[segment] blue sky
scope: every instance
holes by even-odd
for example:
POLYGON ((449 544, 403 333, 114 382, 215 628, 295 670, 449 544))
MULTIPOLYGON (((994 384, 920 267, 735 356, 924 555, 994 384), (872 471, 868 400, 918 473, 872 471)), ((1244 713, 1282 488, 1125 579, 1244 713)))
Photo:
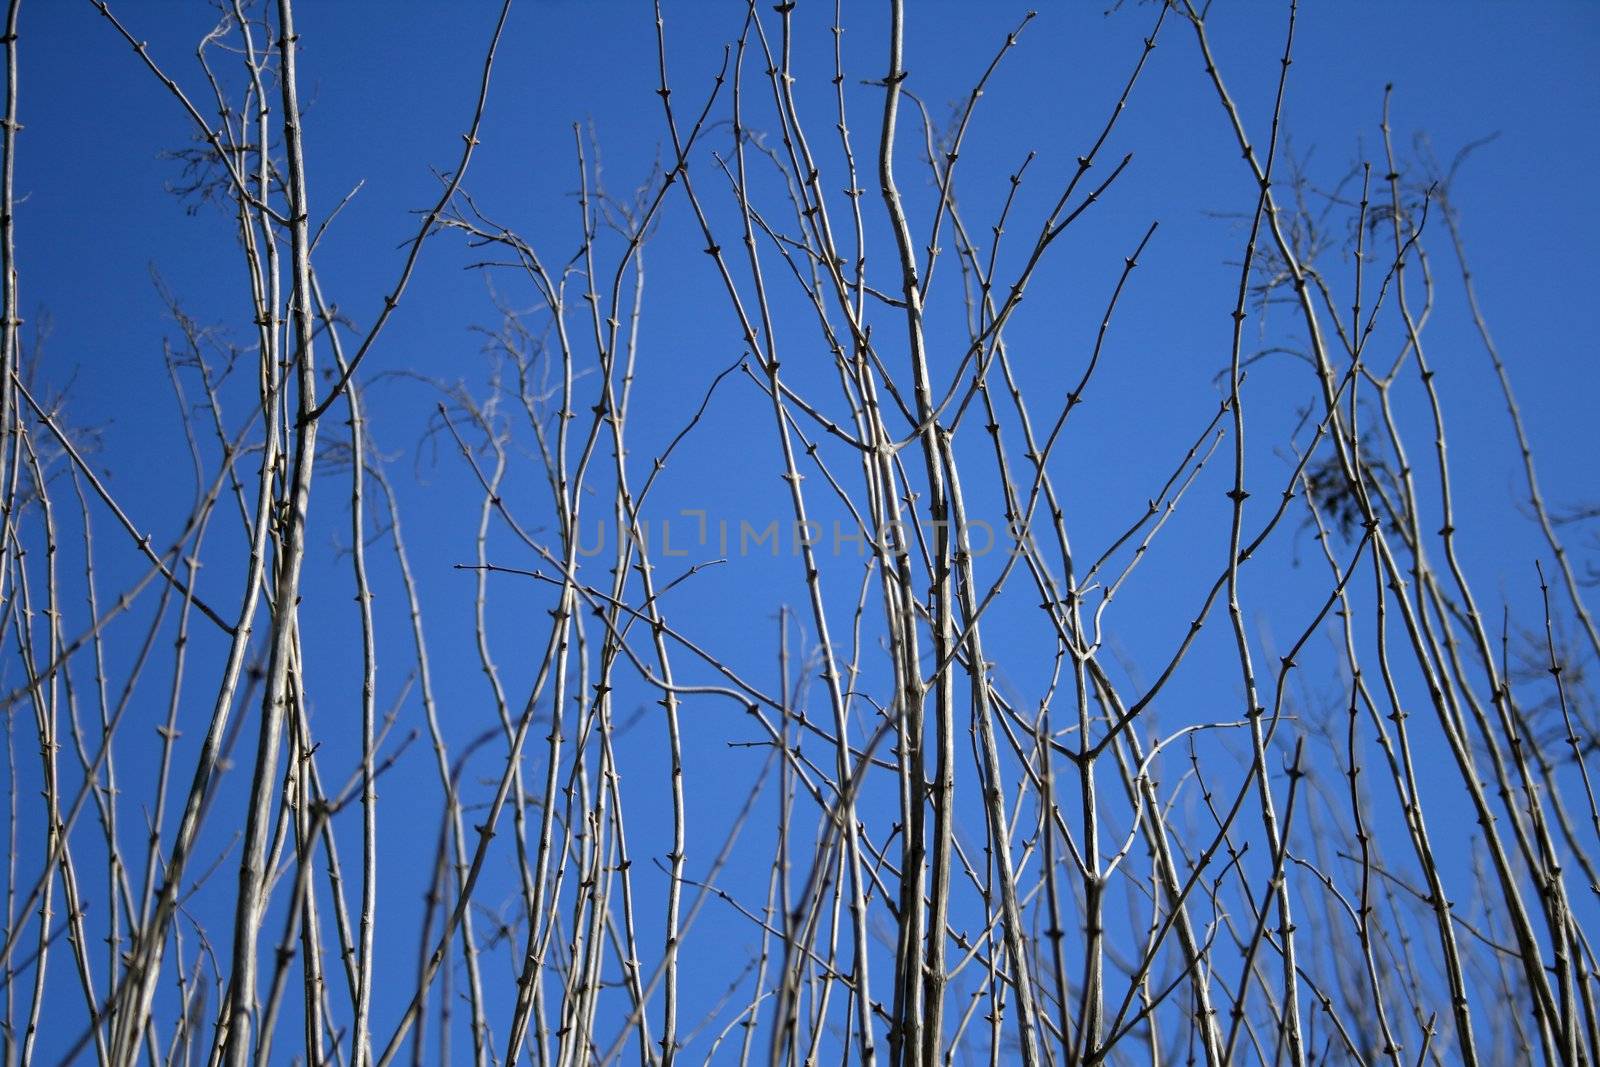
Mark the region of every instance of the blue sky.
MULTIPOLYGON (((1354 4, 1302 8, 1285 111, 1286 146, 1318 185, 1331 185, 1365 159, 1382 172, 1378 124, 1385 85, 1392 83, 1396 146, 1410 162, 1414 135, 1426 131, 1441 158, 1491 133, 1454 187, 1480 294, 1514 378, 1552 504, 1596 500, 1594 398, 1600 395, 1596 282, 1600 5, 1354 4)), ((191 144, 189 121, 91 5, 36 3, 23 11, 17 230, 23 308, 35 324, 50 321, 40 380, 66 393, 73 424, 100 431, 96 464, 127 509, 164 544, 186 512, 193 484, 161 348, 176 333, 150 277, 155 270, 194 318, 246 342, 249 298, 227 215, 169 192, 180 171, 162 152, 191 144)), ((1045 412, 1077 376, 1123 257, 1160 221, 1116 317, 1102 368, 1065 441, 1061 479, 1077 541, 1092 558, 1140 508, 1214 411, 1252 188, 1186 26, 1170 21, 1103 159, 1135 153, 1122 179, 1051 254, 1010 334, 1025 386, 1045 412)), ((316 253, 323 289, 358 324, 370 323, 402 263, 399 249, 457 157, 495 9, 487 4, 303 4, 301 69, 310 201, 319 220, 359 184, 316 253)), ((513 8, 468 189, 483 208, 558 262, 577 248, 573 123, 592 129, 611 192, 631 190, 663 149, 649 6, 530 1, 513 8)), ((429 617, 434 664, 459 743, 491 723, 471 639, 471 580, 450 566, 470 559, 479 498, 452 447, 428 430, 439 393, 401 370, 483 390, 489 366, 477 327, 496 323, 489 285, 513 306, 532 302, 514 275, 466 269, 479 257, 448 232, 431 240, 399 311, 363 368, 374 436, 392 460, 429 617)), ((1156 13, 1149 4, 1045 4, 993 81, 963 152, 960 198, 974 228, 985 228, 1025 152, 1037 150, 1015 212, 1035 219, 1099 128, 1156 13)), ((1449 422, 1464 553, 1496 620, 1500 597, 1530 626, 1540 540, 1516 507, 1520 478, 1501 399, 1469 321, 1442 228, 1430 236, 1440 295, 1428 336, 1449 422)), ((645 332, 631 441, 641 465, 682 427, 715 375, 740 356, 740 338, 684 202, 674 197, 646 254, 645 332)), ((674 456, 652 514, 674 522, 682 507, 759 525, 786 514, 770 417, 749 381, 735 374, 717 391, 704 422, 674 456)), ((312 695, 326 719, 330 766, 348 766, 359 676, 347 559, 346 476, 322 476, 313 508, 307 606, 312 695)), ((1215 519, 1226 475, 1220 458, 1195 491, 1206 502, 1159 541, 1112 616, 1118 642, 1149 672, 1180 634, 1227 546, 1215 519)), ((757 679, 775 679, 777 606, 804 602, 797 560, 737 558, 673 592, 668 617, 757 679)), ((962 96, 1021 14, 1004 4, 913 4, 907 34, 908 86, 940 117, 962 96)), ((763 757, 726 744, 752 737, 735 709, 710 703, 687 711, 693 875, 708 863, 763 757)), ((1264 142, 1285 25, 1282 6, 1248 2, 1213 14, 1211 40, 1253 137, 1264 142)), ((401 932, 431 860, 437 798, 398 784, 414 773, 433 785, 420 744, 400 764, 386 794, 383 864, 398 879, 391 918, 401 932)), ((1277 492, 1288 469, 1281 449, 1312 389, 1304 366, 1287 357, 1264 359, 1250 375, 1251 473, 1260 500, 1277 492)), ((1309 617, 1321 578, 1311 542, 1285 534, 1248 578, 1258 641, 1285 643, 1309 617)), ((743 17, 742 5, 667 2, 669 57, 680 107, 702 94, 743 17)), ((496 655, 516 704, 531 682, 548 593, 506 580, 492 584, 496 655)), ((192 53, 212 21, 204 6, 119 3, 112 7, 188 91, 201 92, 192 53)), ((831 4, 796 12, 798 91, 823 140, 831 137, 831 4)), ((745 958, 743 920, 712 903, 700 923, 738 935, 691 942, 696 1003, 708 1008, 745 958)), ((1032 701, 1045 683, 1048 650, 1019 614, 998 663, 1006 685, 1032 701)), ((1204 642, 1193 675, 1158 709, 1165 723, 1206 717, 1211 692, 1236 684, 1236 665, 1206 666, 1204 642)), ((847 11, 846 65, 853 78, 881 77, 882 10, 847 11)), ((382 708, 403 695, 406 619, 381 616, 382 708)), ((826 351, 792 305, 795 382, 823 389, 826 351)), ((508 496, 531 527, 551 520, 531 455, 520 458, 508 496)), ((132 780, 151 774, 148 740, 165 695, 152 683, 123 761, 132 780)), ((851 87, 858 152, 871 152, 881 89, 851 87)), ((1287 308, 1271 308, 1248 325, 1254 347, 1294 341, 1287 308)), ((930 203, 915 135, 902 137, 900 166, 915 206, 930 203)), ((658 768, 659 728, 647 718, 630 749, 642 785, 658 768)), ((100 536, 108 589, 140 564, 110 530, 100 536)), ((660 856, 665 814, 635 801, 637 849, 660 856)), ((729 200, 708 154, 696 160, 702 193, 730 226, 729 200)), ((413 966, 415 939, 399 932, 379 950, 397 969, 413 966)), ((241 798, 225 791, 213 831, 224 846, 241 798)), ((219 560, 205 581, 228 604, 231 565, 219 560)), ((533 563, 499 536, 490 556, 515 567, 533 563)), ((846 620, 854 567, 829 586, 846 620)), ((959 336, 932 357, 948 373, 965 342, 959 336)), ((1304 681, 1316 693, 1335 681, 1325 662, 1304 681)), ((414 694, 401 703, 401 730, 420 723, 414 694)), ((1348 280, 1349 256, 1336 244, 1327 268, 1348 280)), ((728 875, 746 889, 766 876, 760 868, 728 875)), ((939 266, 948 291, 959 284, 953 255, 939 266)), ((192 684, 199 714, 209 677, 202 668, 192 684)), ((391 570, 379 602, 400 603, 391 570)), ((214 885, 231 894, 231 857, 214 885)), ((399 1006, 380 1001, 380 1033, 399 1006)), ((764 99, 746 122, 772 119, 764 99)), ((1408 421, 1417 449, 1425 422, 1408 421)))

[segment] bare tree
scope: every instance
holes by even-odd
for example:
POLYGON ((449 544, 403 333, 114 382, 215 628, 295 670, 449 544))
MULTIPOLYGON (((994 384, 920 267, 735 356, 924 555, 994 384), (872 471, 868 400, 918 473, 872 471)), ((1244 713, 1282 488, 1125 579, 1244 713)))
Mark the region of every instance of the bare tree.
POLYGON ((1235 96, 1201 7, 1175 0, 1114 12, 1143 27, 1082 146, 1020 145, 1009 175, 970 162, 970 143, 1036 15, 987 46, 947 116, 908 71, 910 4, 888 0, 866 14, 734 5, 733 36, 710 71, 676 61, 698 18, 654 4, 657 164, 617 191, 588 126, 557 151, 575 193, 528 228, 473 186, 510 2, 482 11, 481 61, 459 148, 378 293, 325 291, 318 250, 348 200, 320 203, 293 2, 228 0, 182 73, 140 38, 137 14, 90 1, 194 135, 174 150, 175 196, 227 219, 246 282, 227 321, 209 325, 158 277, 169 336, 162 355, 194 484, 186 513, 162 518, 119 491, 43 340, 19 313, 19 64, 29 20, 11 0, 5 36, 0 601, 9 802, 1 1037, 5 1062, 394 1064, 764 1063, 1595 1063, 1600 1060, 1594 920, 1593 624, 1583 559, 1537 477, 1530 425, 1471 272, 1455 181, 1425 141, 1398 147, 1384 89, 1374 150, 1331 176, 1289 150, 1298 7, 1256 15, 1273 91, 1235 96), (1106 383, 1130 305, 1160 310, 1135 268, 1163 253, 1154 214, 1094 230, 1133 165, 1124 129, 1158 44, 1195 56, 1235 167, 1228 302, 1188 324, 1217 388, 1185 400, 1181 425, 1141 430, 1146 400, 1106 383), (1428 330, 1448 289, 1482 342, 1524 482, 1515 502, 1489 499, 1453 471, 1442 362, 1428 330), (391 346, 424 256, 455 254, 484 279, 481 375, 400 363, 391 346), (406 538, 440 524, 380 441, 413 443, 470 514, 448 560, 406 538), (680 302, 686 289, 718 353, 676 354, 647 292, 680 302), (1098 456, 1079 442, 1096 410, 1165 450, 1098 456), (1524 502, 1541 546, 1524 558, 1495 518, 1524 502), (719 604, 719 580, 752 588, 772 612, 752 621, 719 604), (756 455, 783 490, 718 481, 756 455), (868 31, 874 67, 847 64, 846 16, 868 31), (818 29, 831 33, 831 71, 796 66, 818 29), (1077 247, 1099 271, 1065 284, 1055 264, 1077 247), (400 397, 426 396, 425 426, 405 418, 400 397), (1120 492, 1099 492, 1093 465, 1109 465, 1120 492))

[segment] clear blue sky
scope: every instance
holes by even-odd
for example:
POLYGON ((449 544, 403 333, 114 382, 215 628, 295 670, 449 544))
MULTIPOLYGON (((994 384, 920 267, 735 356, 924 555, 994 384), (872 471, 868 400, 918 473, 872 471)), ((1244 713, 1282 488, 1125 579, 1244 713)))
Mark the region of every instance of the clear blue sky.
MULTIPOLYGON (((1599 500, 1594 412, 1600 386, 1596 171, 1600 171, 1600 5, 1370 2, 1302 8, 1286 112, 1287 145, 1325 185, 1366 159, 1382 174, 1378 122, 1385 83, 1393 83, 1396 143, 1408 160, 1414 134, 1426 130, 1441 157, 1491 133, 1455 187, 1481 296, 1514 377, 1553 504, 1599 500)), ((161 348, 175 333, 150 278, 155 269, 195 318, 248 340, 248 295, 228 215, 170 194, 179 167, 161 153, 191 144, 190 121, 89 3, 30 1, 23 10, 17 230, 23 308, 35 324, 50 319, 41 380, 67 393, 72 422, 100 430, 106 484, 161 544, 176 533, 193 488, 161 348)), ((1061 477, 1079 543, 1091 558, 1140 507, 1214 410, 1246 213, 1255 197, 1186 26, 1171 19, 1104 159, 1136 154, 1127 174, 1054 252, 1009 336, 1029 388, 1045 399, 1075 381, 1119 266, 1152 221, 1161 223, 1119 311, 1101 371, 1068 436, 1061 477)), ((316 254, 324 291, 361 325, 370 322, 402 262, 398 250, 455 160, 496 9, 489 4, 303 4, 299 14, 310 203, 319 219, 360 184, 316 254)), ((573 123, 592 123, 613 193, 641 180, 664 142, 648 4, 523 1, 511 15, 468 188, 486 210, 559 262, 577 247, 573 123)), ((450 567, 471 558, 477 498, 452 447, 424 435, 437 393, 385 372, 410 371, 482 389, 487 368, 478 327, 496 316, 474 253, 448 233, 432 240, 391 326, 364 366, 375 437, 394 458, 414 562, 431 609, 429 638, 458 743, 492 722, 470 637, 471 580, 450 567)), ((963 156, 962 207, 982 229, 1025 152, 1037 150, 1016 216, 1032 220, 1097 131, 1156 12, 1149 4, 1046 4, 988 89, 963 156)), ((1521 491, 1506 417, 1462 300, 1442 228, 1431 240, 1440 295, 1428 337, 1449 420, 1466 555, 1495 620, 1500 596, 1526 613, 1541 544, 1514 504, 1521 491)), ((674 198, 651 245, 634 447, 643 465, 689 417, 713 376, 740 355, 739 337, 684 203, 674 198)), ((760 524, 786 515, 770 419, 749 381, 732 377, 676 456, 654 509, 659 518, 689 507, 760 524)), ((349 766, 360 680, 348 565, 345 475, 332 471, 317 485, 306 605, 313 701, 325 718, 329 766, 349 766)), ((669 618, 757 679, 773 681, 777 605, 803 600, 797 560, 736 559, 674 592, 669 618)), ((1225 548, 1214 511, 1225 485, 1220 461, 1195 492, 1207 502, 1161 541, 1112 617, 1118 641, 1147 666, 1179 636, 1225 548)), ((1005 4, 910 4, 906 85, 940 115, 962 96, 1021 14, 1005 4)), ((691 876, 703 872, 763 755, 724 744, 753 737, 735 708, 709 703, 688 709, 691 876)), ((397 879, 382 954, 407 975, 416 953, 404 921, 428 872, 437 824, 432 772, 419 744, 385 789, 384 870, 397 879)), ((1219 5, 1210 27, 1221 67, 1256 139, 1264 140, 1285 25, 1282 4, 1219 5)), ((1251 373, 1252 472, 1264 500, 1283 485, 1282 444, 1313 384, 1301 364, 1278 357, 1251 373)), ((703 92, 743 17, 742 4, 666 2, 675 98, 685 108, 703 92)), ((1285 642, 1322 579, 1310 540, 1285 536, 1249 576, 1262 642, 1285 642)), ((212 21, 203 5, 119 2, 112 7, 191 94, 204 91, 192 55, 212 21)), ((547 593, 496 583, 497 657, 515 704, 528 690, 547 593)), ((689 952, 695 1003, 708 1008, 746 958, 743 920, 712 902, 689 952)), ((831 4, 801 4, 795 17, 802 103, 830 145, 831 4)), ((1164 722, 1212 718, 1208 690, 1235 684, 1237 665, 1202 663, 1160 711, 1164 722)), ((998 669, 1024 702, 1036 700, 1049 666, 1037 637, 1020 623, 998 669)), ((861 80, 882 76, 880 4, 847 12, 846 68, 861 80)), ((147 775, 164 692, 151 683, 121 757, 131 781, 147 775)), ((402 695, 406 620, 393 611, 379 623, 387 673, 380 708, 402 695)), ((788 357, 802 386, 823 388, 824 351, 797 312, 788 357)), ((533 527, 551 516, 530 457, 509 494, 533 527)), ((665 814, 635 801, 635 849, 658 858, 666 849, 665 814)), ((659 769, 660 728, 648 719, 635 731, 640 798, 659 769)), ((858 152, 871 156, 880 89, 853 87, 858 152)), ((98 547, 111 577, 138 574, 139 561, 108 527, 98 547)), ((1251 319, 1252 344, 1293 341, 1286 308, 1251 319)), ((925 208, 916 137, 901 140, 901 172, 925 208)), ((731 219, 709 155, 696 160, 704 195, 731 219)), ((211 832, 221 848, 242 806, 225 791, 211 832)), ((512 305, 532 302, 518 278, 499 273, 493 283, 512 305)), ((829 588, 847 621, 854 567, 829 588)), ((935 345, 934 363, 948 372, 965 339, 935 345)), ((381 606, 400 603, 384 546, 381 606)), ((228 565, 206 577, 217 599, 230 602, 228 565)), ((191 683, 196 716, 209 704, 205 669, 191 683)), ((488 906, 515 903, 504 882, 487 887, 488 906)), ((735 887, 760 886, 763 869, 729 873, 735 887)), ((421 723, 414 693, 402 707, 403 729, 421 723)), ((1325 662, 1305 683, 1327 691, 1334 680, 1325 662)), ((386 1033, 398 1005, 381 999, 378 1032, 386 1033)), ((939 266, 947 290, 958 284, 953 255, 939 266)), ((232 894, 232 854, 213 885, 232 894)), ((499 562, 531 565, 500 539, 499 562)), ((199 726, 178 761, 187 778, 199 726)), ((1350 270, 1338 247, 1328 269, 1350 270)), ((771 120, 766 102, 747 122, 771 120)))

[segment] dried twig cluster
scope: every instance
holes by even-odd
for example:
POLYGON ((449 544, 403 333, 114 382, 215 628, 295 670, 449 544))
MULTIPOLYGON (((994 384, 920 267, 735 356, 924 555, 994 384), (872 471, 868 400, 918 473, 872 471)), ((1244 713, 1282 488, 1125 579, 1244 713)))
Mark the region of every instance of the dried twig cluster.
POLYGON ((315 246, 335 211, 309 202, 292 2, 230 3, 199 51, 206 96, 189 96, 105 1, 94 5, 195 124, 185 181, 231 213, 248 279, 253 339, 229 346, 166 298, 178 332, 165 357, 196 471, 194 505, 165 546, 109 488, 23 341, 13 229, 19 2, 9 3, 0 270, 5 280, 0 594, 10 795, 0 1037, 6 1063, 353 1063, 748 1063, 1596 1063, 1600 1054, 1593 916, 1600 817, 1586 764, 1594 731, 1579 665, 1600 650, 1579 571, 1537 480, 1528 431, 1474 289, 1446 168, 1396 154, 1385 99, 1380 156, 1323 199, 1289 163, 1281 130, 1296 29, 1289 5, 1276 96, 1249 118, 1214 61, 1203 13, 1184 0, 1118 13, 1152 23, 1099 129, 1034 218, 1022 218, 1029 152, 991 224, 968 218, 957 195, 963 146, 985 90, 1033 16, 1007 36, 945 129, 906 85, 903 0, 888 0, 882 67, 865 90, 842 58, 843 4, 834 6, 833 111, 809 115, 794 88, 795 4, 753 5, 709 84, 672 76, 668 19, 655 9, 662 162, 630 199, 605 192, 589 139, 575 130, 579 251, 562 263, 490 216, 468 181, 507 11, 494 23, 462 149, 369 327, 357 330, 322 293, 315 246), (1145 507, 1101 553, 1075 542, 1069 426, 1090 394, 1156 226, 1129 244, 1065 396, 1037 395, 1009 331, 1043 267, 1131 164, 1107 154, 1154 48, 1197 46, 1253 201, 1240 241, 1222 384, 1145 507), (477 500, 472 639, 487 688, 441 692, 430 659, 430 608, 402 530, 406 495, 372 441, 363 373, 424 252, 453 237, 480 251, 486 273, 531 295, 532 310, 503 307, 490 383, 442 387, 432 426, 477 500), (775 683, 703 641, 703 618, 670 607, 716 560, 667 576, 650 530, 652 494, 720 391, 741 388, 778 452, 801 597, 778 615, 775 683), (1427 327, 1437 287, 1426 239, 1444 230, 1505 401, 1545 556, 1531 673, 1512 666, 1509 629, 1476 588, 1456 532, 1494 512, 1457 495, 1427 327), (654 455, 632 453, 649 241, 673 211, 704 239, 705 315, 724 322, 736 363, 695 369, 708 389, 654 455), (305 579, 312 502, 345 521, 361 642, 343 660, 359 677, 359 715, 316 718, 308 702, 304 619, 328 598, 305 579), (1277 469, 1254 464, 1246 431, 1275 423, 1244 383, 1259 350, 1249 325, 1266 305, 1289 307, 1310 398, 1277 469), (765 762, 739 809, 697 819, 683 757, 691 714, 731 708, 765 762), (1163 549, 1202 583, 1163 652, 1132 665, 1121 656, 1114 600, 1163 549), (1281 616, 1292 638, 1280 654, 1250 623, 1258 560, 1310 531, 1317 590, 1281 616), (400 895, 382 849, 384 776, 437 800, 437 828, 410 836, 429 887, 423 906, 400 895), (506 683, 490 649, 495 597, 545 609, 525 688, 506 683), (1223 481, 1203 549, 1164 538, 1193 487, 1223 481), (1046 687, 1022 699, 1002 679, 1016 647, 1049 648, 1046 687), (694 967, 711 926, 749 962, 735 977, 694 967), (139 680, 166 687, 156 738, 128 726, 139 680), (548 496, 536 528, 507 488, 530 465, 548 496), (377 967, 379 930, 418 949, 411 973, 377 967), (113 590, 101 557, 133 551, 143 574, 113 590), (1296 693, 1311 668, 1338 692, 1330 714, 1296 693), (404 613, 409 646, 379 648, 379 610, 404 613), (842 516, 858 556, 842 557, 811 532, 842 516), (640 833, 639 809, 665 812, 666 840, 640 833), (643 702, 649 752, 622 737, 643 702), (359 760, 340 763, 330 731, 359 739, 359 760), (1184 698, 1200 657, 1214 692, 1184 698), (464 704, 492 726, 463 738, 464 704), (1343 224, 1348 279, 1332 271, 1343 224), (194 900, 221 898, 226 927, 194 900))

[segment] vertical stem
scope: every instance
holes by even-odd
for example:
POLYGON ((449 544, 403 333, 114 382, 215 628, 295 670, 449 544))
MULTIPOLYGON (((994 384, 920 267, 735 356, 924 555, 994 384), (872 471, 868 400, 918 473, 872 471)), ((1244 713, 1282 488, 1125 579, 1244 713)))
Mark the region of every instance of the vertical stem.
POLYGON ((282 516, 283 526, 275 584, 266 684, 242 853, 234 927, 231 992, 225 1040, 229 1067, 242 1067, 249 1062, 251 1017, 256 991, 257 945, 265 904, 264 862, 282 733, 290 690, 289 675, 305 545, 305 527, 315 454, 317 421, 308 417, 316 405, 313 332, 314 299, 311 285, 310 235, 296 69, 297 35, 294 30, 291 0, 278 0, 280 79, 291 255, 290 317, 298 378, 297 415, 294 421, 293 474, 282 516))

